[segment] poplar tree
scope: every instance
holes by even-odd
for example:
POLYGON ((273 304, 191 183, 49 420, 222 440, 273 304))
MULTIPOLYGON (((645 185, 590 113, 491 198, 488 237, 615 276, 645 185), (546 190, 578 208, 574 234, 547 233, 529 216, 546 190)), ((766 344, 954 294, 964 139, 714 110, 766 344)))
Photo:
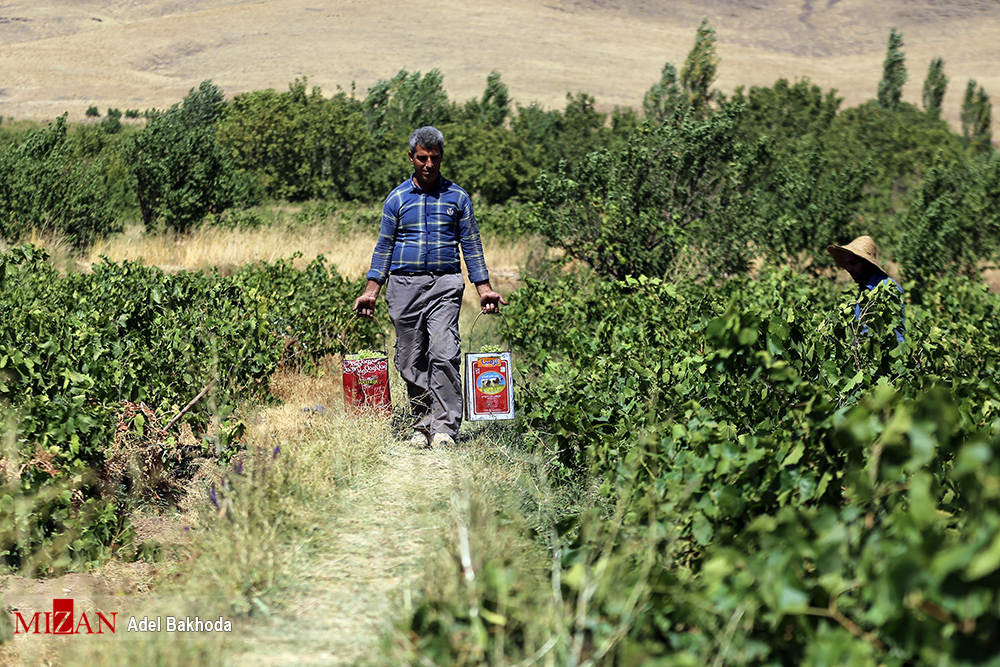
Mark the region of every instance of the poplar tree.
POLYGON ((510 100, 508 88, 502 81, 500 73, 493 69, 487 77, 487 84, 480 102, 480 110, 482 118, 486 124, 498 128, 503 127, 509 115, 510 109, 510 100))
POLYGON ((661 124, 674 115, 683 104, 684 98, 679 83, 676 69, 673 64, 666 62, 662 69, 660 81, 654 84, 646 93, 643 100, 643 110, 646 118, 654 123, 661 124))
POLYGON ((714 28, 708 27, 708 20, 704 19, 697 30, 695 43, 687 57, 680 76, 682 89, 687 97, 688 104, 696 115, 703 115, 717 95, 709 89, 716 77, 719 60, 716 49, 716 37, 714 28))
POLYGON ((889 110, 894 110, 900 105, 902 89, 908 78, 905 66, 905 55, 902 50, 904 44, 902 35, 893 27, 890 32, 886 56, 883 65, 883 74, 878 89, 878 103, 881 108, 889 110))
POLYGON ((967 85, 963 101, 961 113, 961 120, 963 136, 970 151, 977 154, 989 152, 992 148, 991 114, 992 110, 992 105, 988 96, 981 85, 977 87, 976 80, 970 79, 967 85))
POLYGON ((937 119, 941 117, 942 104, 949 78, 944 74, 944 62, 942 57, 932 59, 924 82, 922 98, 923 106, 927 114, 933 118, 937 119))

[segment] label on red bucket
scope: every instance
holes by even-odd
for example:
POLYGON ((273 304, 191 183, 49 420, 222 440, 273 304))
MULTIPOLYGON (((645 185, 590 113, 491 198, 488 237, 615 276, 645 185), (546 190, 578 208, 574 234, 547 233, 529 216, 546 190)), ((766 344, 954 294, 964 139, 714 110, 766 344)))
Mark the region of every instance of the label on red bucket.
POLYGON ((391 414, 391 406, 388 377, 388 357, 358 359, 347 358, 343 359, 343 378, 345 402, 345 409, 348 414, 355 414, 373 411, 387 415, 391 414))
POLYGON ((465 376, 466 380, 466 412, 468 420, 487 420, 514 419, 513 397, 511 380, 512 360, 510 353, 490 353, 466 354, 465 376))

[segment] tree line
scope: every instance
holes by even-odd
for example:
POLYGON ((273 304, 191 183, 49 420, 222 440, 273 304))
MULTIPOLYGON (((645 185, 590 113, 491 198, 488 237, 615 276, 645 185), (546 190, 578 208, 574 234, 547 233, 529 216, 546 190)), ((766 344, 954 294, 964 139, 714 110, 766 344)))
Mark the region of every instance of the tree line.
POLYGON ((568 94, 563 110, 513 102, 499 72, 490 73, 481 97, 461 103, 448 99, 440 71, 401 72, 372 86, 364 96, 341 90, 331 96, 297 78, 284 93, 271 89, 240 93, 228 102, 221 88, 206 80, 171 109, 145 111, 145 124, 123 124, 116 109, 99 123, 71 127, 63 116, 44 128, 21 132, 0 127, 0 236, 14 243, 32 229, 60 233, 80 248, 122 229, 125 220, 140 218, 147 228, 183 232, 235 210, 271 201, 301 202, 311 200, 377 202, 409 173, 401 149, 414 126, 438 125, 447 136, 448 174, 486 205, 504 206, 504 214, 482 216, 507 232, 534 232, 611 275, 666 272, 682 249, 696 248, 710 270, 728 273, 744 269, 753 256, 762 254, 815 271, 828 266, 823 247, 863 229, 883 240, 910 275, 955 268, 970 273, 993 247, 1000 215, 1000 166, 991 143, 991 101, 981 85, 969 79, 963 99, 960 133, 950 129, 940 116, 949 81, 942 57, 930 61, 922 92, 922 108, 901 100, 908 77, 902 33, 892 29, 876 98, 855 107, 842 109, 842 98, 804 79, 738 89, 728 96, 713 87, 720 63, 714 30, 703 21, 680 71, 669 61, 645 95, 641 111, 622 107, 603 114, 588 93, 568 94))

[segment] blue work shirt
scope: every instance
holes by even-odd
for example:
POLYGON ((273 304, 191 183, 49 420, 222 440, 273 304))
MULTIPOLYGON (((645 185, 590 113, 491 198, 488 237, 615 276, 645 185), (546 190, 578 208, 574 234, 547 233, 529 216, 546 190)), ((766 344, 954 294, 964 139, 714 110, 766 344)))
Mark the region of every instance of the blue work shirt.
MULTIPOLYGON (((866 290, 870 291, 876 288, 879 284, 886 283, 892 283, 901 295, 903 292, 902 288, 889 276, 879 271, 874 271, 863 286, 866 290)), ((903 342, 905 339, 905 307, 901 302, 900 306, 902 311, 901 322, 901 327, 895 330, 895 334, 898 342, 903 342)), ((855 303, 855 314, 856 320, 861 320, 861 312, 860 303, 855 303)), ((862 333, 867 335, 868 331, 867 326, 863 324, 862 329, 862 333)))
POLYGON ((411 177, 395 188, 387 197, 383 208, 379 237, 376 244, 367 278, 384 285, 389 272, 446 274, 461 272, 459 246, 472 284, 489 280, 478 227, 474 215, 471 199, 468 192, 441 176, 434 190, 424 190, 417 186, 411 177))

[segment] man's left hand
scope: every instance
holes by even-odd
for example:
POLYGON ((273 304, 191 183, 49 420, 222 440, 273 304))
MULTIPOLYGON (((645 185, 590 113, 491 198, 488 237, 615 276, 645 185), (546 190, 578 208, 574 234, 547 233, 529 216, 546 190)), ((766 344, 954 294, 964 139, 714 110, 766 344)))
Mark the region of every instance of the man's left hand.
POLYGON ((500 304, 507 305, 508 303, 501 294, 493 290, 488 283, 483 283, 476 286, 480 297, 482 313, 487 314, 491 314, 500 313, 500 304))

